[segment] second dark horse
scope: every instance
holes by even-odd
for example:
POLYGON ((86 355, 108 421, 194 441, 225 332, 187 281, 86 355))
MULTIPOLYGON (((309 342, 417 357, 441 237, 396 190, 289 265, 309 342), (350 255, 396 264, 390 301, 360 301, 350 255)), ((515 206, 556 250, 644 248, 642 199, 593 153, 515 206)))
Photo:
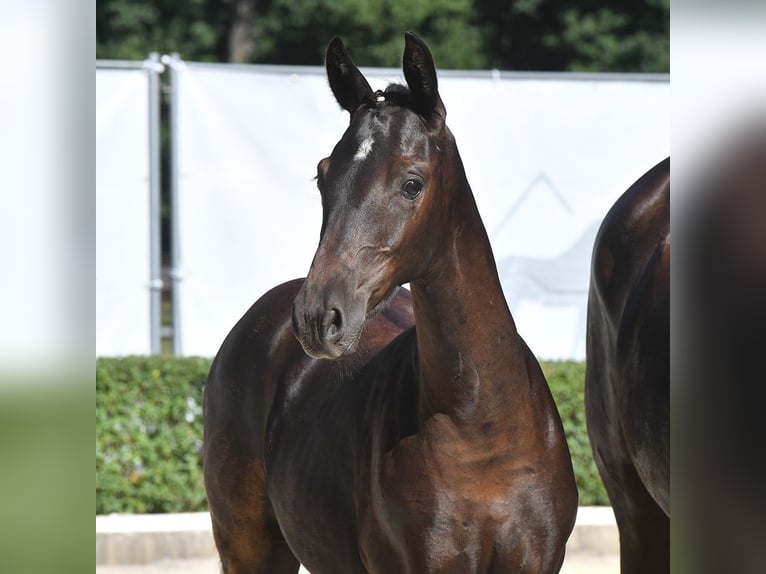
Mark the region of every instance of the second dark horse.
POLYGON ((655 166, 628 189, 608 212, 597 235, 593 252, 591 281, 588 304, 587 359, 585 398, 589 436, 595 459, 613 507, 619 529, 622 574, 660 574, 670 569, 670 258, 670 158, 655 166))
POLYGON ((415 35, 407 33, 403 64, 407 86, 394 85, 374 93, 337 38, 330 43, 325 60, 330 86, 339 104, 350 113, 350 125, 329 156, 319 162, 317 178, 324 208, 320 242, 307 278, 279 285, 255 303, 226 338, 211 369, 205 397, 205 480, 217 546, 225 573, 296 573, 300 562, 314 574, 359 573, 496 572, 557 573, 576 514, 577 492, 561 421, 537 361, 516 330, 501 289, 492 252, 451 133, 447 127, 433 60, 427 46, 415 35), (398 287, 410 281, 412 293, 398 287))

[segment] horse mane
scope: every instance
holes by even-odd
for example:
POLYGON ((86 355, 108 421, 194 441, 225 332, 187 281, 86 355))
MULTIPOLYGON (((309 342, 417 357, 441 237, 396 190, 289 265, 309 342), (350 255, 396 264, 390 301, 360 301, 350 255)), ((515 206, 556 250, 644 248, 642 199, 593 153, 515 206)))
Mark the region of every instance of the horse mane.
POLYGON ((392 83, 387 86, 385 90, 377 90, 372 94, 372 98, 368 102, 368 108, 382 107, 386 105, 390 105, 407 108, 414 111, 414 107, 412 103, 412 97, 409 88, 401 84, 396 83, 392 83))

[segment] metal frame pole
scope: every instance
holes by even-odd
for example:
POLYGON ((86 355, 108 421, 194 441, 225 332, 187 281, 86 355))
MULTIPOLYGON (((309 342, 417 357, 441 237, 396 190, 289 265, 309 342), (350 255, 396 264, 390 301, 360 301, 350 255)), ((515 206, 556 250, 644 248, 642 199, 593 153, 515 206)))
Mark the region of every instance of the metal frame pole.
POLYGON ((161 299, 163 283, 161 273, 161 185, 160 172, 161 168, 160 155, 160 102, 159 75, 164 69, 157 53, 151 53, 144 63, 144 69, 148 72, 149 142, 149 176, 150 246, 150 343, 151 353, 155 355, 162 353, 161 336, 161 299))
POLYGON ((172 293, 173 301, 172 307, 173 327, 173 355, 182 355, 180 296, 180 286, 182 279, 179 218, 179 157, 178 153, 179 141, 179 102, 178 98, 179 82, 179 70, 183 63, 177 54, 163 56, 162 61, 169 69, 169 92, 170 168, 170 188, 171 266, 172 293))

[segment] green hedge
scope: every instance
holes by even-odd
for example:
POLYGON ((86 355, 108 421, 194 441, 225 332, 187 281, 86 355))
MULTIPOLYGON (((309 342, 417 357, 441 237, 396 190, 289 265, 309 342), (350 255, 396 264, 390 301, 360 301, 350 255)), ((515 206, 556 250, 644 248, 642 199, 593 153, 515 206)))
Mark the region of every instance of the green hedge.
POLYGON ((584 404, 584 388, 585 362, 561 362, 542 362, 542 368, 550 387, 561 416, 572 460, 579 493, 579 505, 610 505, 593 457, 587 432, 584 404))
MULTIPOLYGON (((150 513, 206 510, 201 458, 203 388, 211 360, 202 358, 125 357, 96 359, 96 510, 98 514, 114 512, 150 513)), ((586 430, 583 403, 584 364, 571 362, 546 362, 543 367, 562 416, 573 460, 582 505, 609 504, 592 458, 586 430)))
POLYGON ((206 502, 202 476, 201 452, 203 388, 211 360, 199 358, 168 359, 159 357, 128 357, 119 359, 103 358, 96 361, 96 513, 120 512, 153 513, 205 510, 206 502))

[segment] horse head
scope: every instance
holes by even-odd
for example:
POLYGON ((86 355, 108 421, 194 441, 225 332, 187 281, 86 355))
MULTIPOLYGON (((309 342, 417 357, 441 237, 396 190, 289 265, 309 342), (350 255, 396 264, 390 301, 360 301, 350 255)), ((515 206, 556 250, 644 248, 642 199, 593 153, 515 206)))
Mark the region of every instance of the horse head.
POLYGON ((323 218, 319 244, 307 277, 293 304, 293 330, 306 352, 313 357, 335 359, 355 351, 367 318, 385 305, 397 286, 424 275, 445 238, 443 231, 448 225, 450 205, 444 183, 452 159, 458 157, 454 141, 445 124, 446 113, 438 91, 434 61, 425 43, 414 34, 406 33, 403 68, 407 86, 391 85, 384 91, 374 91, 354 63, 339 38, 331 40, 326 53, 326 69, 331 89, 340 106, 350 113, 350 124, 330 155, 318 162, 317 183, 322 198, 323 218))

